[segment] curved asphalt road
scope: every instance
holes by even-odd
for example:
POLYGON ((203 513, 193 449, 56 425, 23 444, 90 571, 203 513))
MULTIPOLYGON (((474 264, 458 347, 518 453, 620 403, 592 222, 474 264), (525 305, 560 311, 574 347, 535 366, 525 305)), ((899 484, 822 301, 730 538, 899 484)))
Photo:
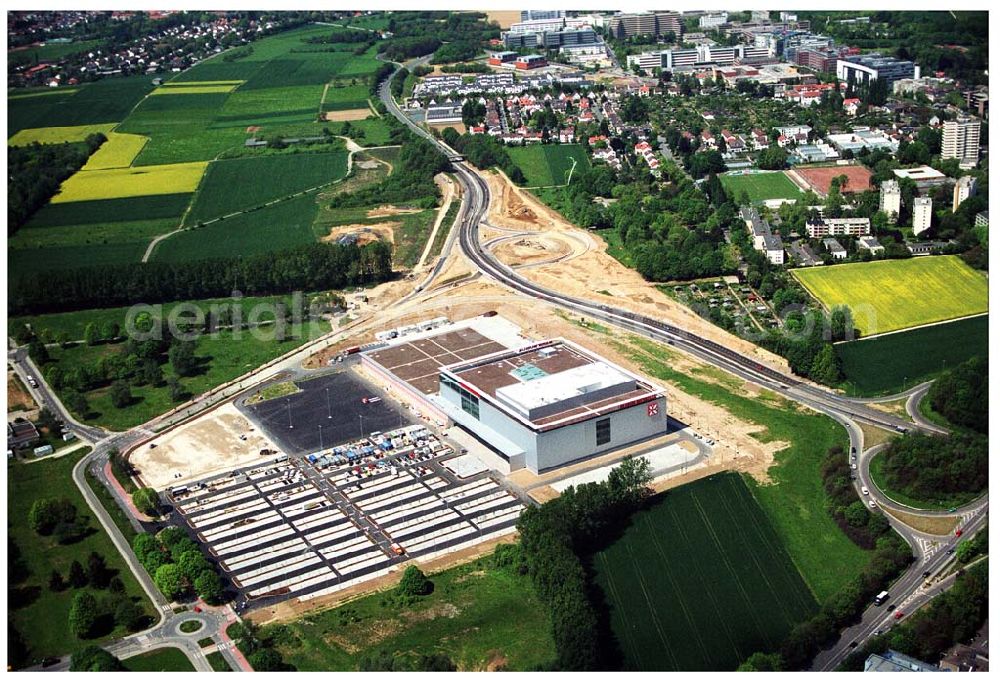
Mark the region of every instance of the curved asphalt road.
MULTIPOLYGON (((826 391, 759 364, 727 348, 689 332, 631 312, 561 294, 524 279, 486 252, 478 240, 478 230, 489 204, 489 187, 477 173, 464 165, 460 156, 404 115, 390 94, 387 79, 380 88, 379 94, 387 109, 415 133, 433 143, 452 160, 458 178, 463 185, 463 206, 459 216, 461 246, 464 254, 479 270, 509 288, 526 295, 546 300, 563 307, 675 346, 740 377, 768 388, 781 390, 790 398, 833 418, 848 430, 852 450, 863 451, 864 437, 857 421, 892 430, 914 429, 946 435, 946 430, 920 417, 916 405, 930 385, 921 385, 909 391, 908 411, 915 420, 911 422, 869 407, 868 400, 852 399, 826 391)), ((887 514, 890 523, 914 550, 915 562, 892 586, 893 597, 914 607, 930 598, 923 590, 924 572, 935 576, 954 558, 940 543, 929 542, 927 537, 887 514)), ((887 623, 884 609, 869 607, 859 624, 844 631, 838 643, 818 656, 814 663, 814 671, 834 668, 853 649, 851 645, 873 634, 887 623)), ((986 522, 988 497, 960 509, 966 517, 965 537, 973 535, 986 522)), ((857 480, 856 490, 860 498, 866 499, 857 480)))

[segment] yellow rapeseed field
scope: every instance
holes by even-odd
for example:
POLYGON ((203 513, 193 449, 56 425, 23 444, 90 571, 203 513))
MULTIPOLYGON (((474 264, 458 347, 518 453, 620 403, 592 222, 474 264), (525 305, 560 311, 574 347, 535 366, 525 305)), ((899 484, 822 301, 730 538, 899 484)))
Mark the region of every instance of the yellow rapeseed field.
POLYGON ((89 135, 100 132, 107 134, 115 127, 117 123, 106 123, 89 125, 36 128, 31 128, 20 130, 8 140, 8 146, 20 146, 34 143, 47 144, 55 144, 67 142, 83 142, 89 135))
POLYGON ((928 256, 914 258, 796 269, 792 273, 814 297, 827 308, 845 305, 851 309, 857 329, 867 336, 988 312, 988 286, 985 276, 969 267, 957 256, 928 256))
POLYGON ((82 170, 87 171, 129 167, 145 145, 149 138, 141 135, 112 132, 107 133, 108 140, 89 158, 82 170))
POLYGON ((226 93, 231 92, 244 81, 239 80, 235 81, 194 81, 178 83, 166 83, 162 86, 157 88, 149 94, 154 95, 200 94, 226 93))
POLYGON ((205 80, 201 81, 172 81, 164 83, 161 87, 183 87, 200 86, 223 85, 238 85, 244 82, 244 80, 205 80))
POLYGON ((113 199, 139 196, 194 192, 197 187, 209 162, 190 162, 184 163, 98 170, 81 170, 64 182, 59 191, 52 199, 51 203, 66 203, 79 201, 113 199))

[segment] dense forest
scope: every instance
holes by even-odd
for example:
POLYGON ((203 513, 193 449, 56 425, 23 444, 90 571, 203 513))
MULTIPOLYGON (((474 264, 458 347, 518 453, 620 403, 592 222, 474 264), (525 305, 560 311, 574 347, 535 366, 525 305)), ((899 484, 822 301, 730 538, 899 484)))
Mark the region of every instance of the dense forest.
POLYGON ((479 12, 415 11, 392 12, 387 29, 393 36, 379 44, 379 52, 389 59, 399 62, 434 53, 431 62, 437 64, 471 60, 481 55, 489 40, 501 37, 497 25, 485 23, 486 14, 479 12))
POLYGON ((58 190, 62 182, 80 169, 88 159, 106 140, 105 134, 97 133, 88 136, 84 143, 33 144, 26 146, 8 146, 8 235, 12 235, 32 217, 58 190))
POLYGON ((988 434, 988 358, 979 355, 957 366, 936 380, 932 386, 928 394, 932 408, 953 424, 969 428, 983 434, 988 434))
POLYGON ((956 495, 977 494, 987 489, 989 472, 989 460, 987 438, 977 434, 955 433, 946 438, 913 433, 892 441, 880 456, 884 456, 883 469, 886 483, 890 489, 904 493, 910 497, 929 501, 952 502, 956 495))
POLYGON ((201 260, 181 263, 135 263, 31 273, 10 280, 9 313, 15 315, 70 311, 76 310, 230 296, 235 289, 247 295, 263 295, 285 293, 300 290, 324 290, 388 280, 392 275, 392 250, 389 244, 379 241, 365 246, 315 243, 286 250, 241 258, 201 260))

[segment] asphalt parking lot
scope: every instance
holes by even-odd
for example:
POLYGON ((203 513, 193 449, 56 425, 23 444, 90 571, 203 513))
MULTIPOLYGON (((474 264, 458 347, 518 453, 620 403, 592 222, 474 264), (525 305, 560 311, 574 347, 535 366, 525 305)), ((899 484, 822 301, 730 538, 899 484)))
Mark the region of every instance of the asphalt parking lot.
POLYGON ((286 397, 280 397, 249 405, 238 399, 236 407, 262 428, 271 439, 285 452, 291 455, 309 453, 358 439, 371 433, 392 430, 413 423, 413 419, 396 403, 352 372, 343 371, 296 382, 301 391, 286 397), (363 398, 380 397, 380 402, 364 403, 363 398))
POLYGON ((464 457, 420 425, 413 425, 307 456, 268 455, 256 466, 245 467, 173 488, 166 497, 175 510, 173 521, 205 545, 238 592, 237 610, 270 605, 294 597, 306 601, 381 575, 403 561, 455 551, 512 531, 524 506, 521 500, 497 482, 482 465, 458 464, 464 457))

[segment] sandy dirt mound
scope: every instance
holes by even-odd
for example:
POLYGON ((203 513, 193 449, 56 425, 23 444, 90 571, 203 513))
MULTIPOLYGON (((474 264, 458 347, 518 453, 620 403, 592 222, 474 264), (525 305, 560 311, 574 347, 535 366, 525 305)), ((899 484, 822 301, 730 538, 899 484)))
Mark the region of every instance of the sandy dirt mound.
MULTIPOLYGON (((523 270, 523 276, 548 288, 556 289, 569 295, 606 303, 612 300, 615 305, 656 318, 689 330, 784 371, 788 370, 785 360, 725 331, 697 315, 688 308, 664 295, 635 271, 626 267, 606 253, 607 248, 603 240, 595 239, 595 247, 576 257, 548 265, 543 265, 523 270)), ((497 227, 524 227, 526 223, 511 216, 529 210, 537 216, 533 224, 541 231, 555 230, 591 238, 587 231, 570 224, 558 213, 547 207, 529 193, 516 188, 502 173, 482 173, 491 186, 491 200, 488 220, 497 227)))
POLYGON ((358 239, 358 245, 363 245, 378 240, 384 240, 394 244, 394 228, 401 226, 402 222, 392 221, 372 224, 351 224, 332 227, 328 235, 324 236, 321 240, 325 242, 334 241, 346 234, 355 234, 358 239))
POLYGON ((19 410, 29 411, 35 408, 34 401, 13 370, 8 370, 7 377, 7 406, 8 412, 19 410))
POLYGON ((324 120, 331 122, 337 122, 362 120, 372 115, 370 108, 362 108, 360 109, 352 109, 332 111, 327 111, 324 115, 324 120))
POLYGON ((514 266, 547 262, 565 257, 573 253, 573 248, 563 239, 548 237, 522 237, 501 242, 494 246, 493 251, 498 258, 506 264, 514 266))
POLYGON ((276 445, 257 429, 229 402, 216 409, 154 439, 148 444, 143 444, 131 454, 130 459, 145 484, 158 490, 192 481, 205 476, 258 461, 260 457, 259 452, 262 448, 278 449, 276 445))
POLYGON ((411 214, 421 212, 421 209, 415 208, 400 208, 390 205, 383 205, 376 208, 371 209, 367 211, 366 216, 370 218, 394 216, 401 214, 411 214))

